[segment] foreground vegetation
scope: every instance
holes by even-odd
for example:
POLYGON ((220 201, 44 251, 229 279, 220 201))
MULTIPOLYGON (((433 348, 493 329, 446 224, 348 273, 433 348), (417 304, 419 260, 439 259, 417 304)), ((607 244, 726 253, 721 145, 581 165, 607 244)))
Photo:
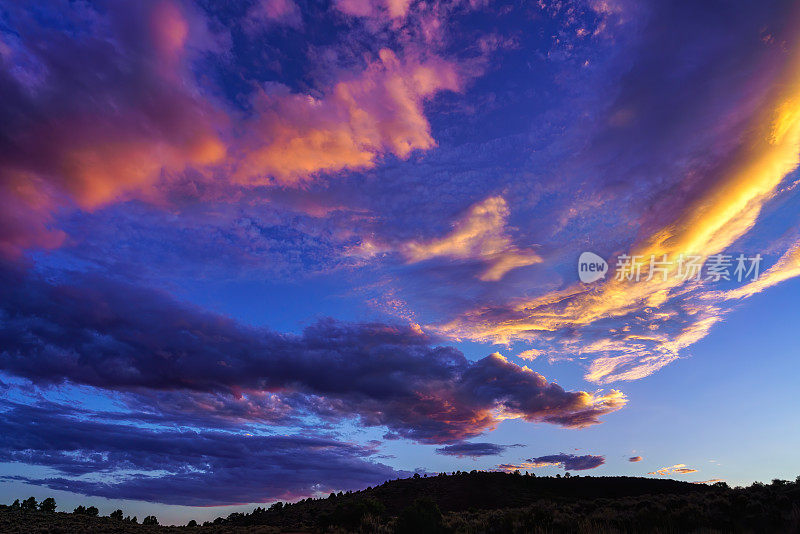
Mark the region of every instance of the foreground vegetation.
POLYGON ((524 475, 474 471, 466 473, 396 480, 363 491, 334 494, 322 499, 307 499, 291 504, 277 503, 266 509, 258 508, 248 514, 237 513, 199 525, 194 521, 184 527, 162 527, 153 515, 140 521, 117 510, 108 517, 98 517, 97 508, 80 506, 71 513, 57 512, 55 500, 47 499, 38 504, 33 498, 0 507, 0 531, 64 533, 83 532, 170 532, 261 533, 302 532, 415 534, 506 533, 601 533, 634 532, 674 533, 683 532, 800 532, 800 477, 794 482, 776 480, 769 484, 756 483, 746 488, 730 488, 722 482, 710 486, 675 481, 625 477, 537 477, 524 475))

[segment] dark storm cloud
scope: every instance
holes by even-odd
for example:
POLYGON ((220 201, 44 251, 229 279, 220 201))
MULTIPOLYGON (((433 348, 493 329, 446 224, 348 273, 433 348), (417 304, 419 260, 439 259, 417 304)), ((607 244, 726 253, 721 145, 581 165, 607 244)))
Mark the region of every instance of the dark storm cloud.
POLYGON ((185 431, 169 429, 147 429, 127 424, 84 419, 90 414, 58 405, 27 406, 5 403, 0 406, 0 461, 49 467, 58 473, 52 477, 5 477, 51 488, 100 497, 133 499, 170 504, 205 506, 244 503, 296 498, 334 490, 358 489, 407 474, 367 459, 375 452, 368 448, 313 435, 295 436, 255 435, 213 431, 185 431), (88 474, 103 475, 99 477, 75 479, 88 474))
POLYGON ((305 329, 301 335, 280 334, 263 328, 255 328, 178 302, 161 293, 88 276, 52 284, 38 276, 15 268, 0 269, 0 369, 43 385, 72 383, 125 392, 214 394, 249 401, 267 392, 289 397, 285 407, 268 398, 266 406, 273 418, 293 407, 329 419, 355 417, 365 426, 383 426, 407 438, 428 442, 452 442, 480 434, 499 422, 497 413, 576 428, 598 423, 600 416, 624 406, 625 398, 617 391, 604 396, 567 391, 542 376, 494 354, 473 363, 452 347, 436 347, 430 338, 412 327, 381 324, 346 324, 327 319, 305 329))

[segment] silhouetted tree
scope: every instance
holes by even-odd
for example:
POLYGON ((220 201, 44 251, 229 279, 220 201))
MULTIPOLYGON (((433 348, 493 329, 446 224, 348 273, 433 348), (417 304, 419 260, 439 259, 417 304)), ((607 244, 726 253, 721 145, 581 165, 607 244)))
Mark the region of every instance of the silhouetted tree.
POLYGON ((85 514, 92 517, 97 517, 99 513, 99 511, 96 507, 92 506, 91 506, 86 509, 85 514))
POLYGON ((56 502, 53 497, 48 497, 42 501, 39 505, 39 510, 43 512, 53 513, 56 509, 56 502))
POLYGON ((73 510, 73 514, 80 515, 86 515, 86 509, 83 505, 79 505, 73 510))
POLYGON ((156 517, 154 516, 146 516, 142 522, 142 525, 159 525, 159 523, 156 517))
POLYGON ((37 500, 32 496, 23 501, 20 505, 21 510, 28 512, 31 511, 35 511, 37 508, 37 500))
POLYGON ((123 511, 120 509, 118 509, 111 513, 109 517, 114 520, 121 521, 123 520, 123 511))
POLYGON ((193 519, 194 520, 190 520, 187 524, 187 527, 197 527, 198 525, 197 521, 193 519))
POLYGON ((284 503, 279 501, 271 505, 269 508, 270 511, 280 512, 283 510, 284 504, 284 503))
POLYGON ((19 499, 17 499, 12 503, 11 508, 12 509, 19 509, 20 507, 20 503, 19 499))

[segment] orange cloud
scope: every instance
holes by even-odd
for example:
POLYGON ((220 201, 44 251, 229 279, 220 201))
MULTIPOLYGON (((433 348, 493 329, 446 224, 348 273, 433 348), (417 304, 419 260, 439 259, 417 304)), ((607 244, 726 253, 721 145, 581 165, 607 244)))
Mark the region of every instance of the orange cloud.
POLYGON ((534 360, 543 354, 543 351, 536 349, 530 349, 522 352, 517 355, 517 357, 523 360, 532 361, 534 360))
POLYGON ((250 125, 248 136, 240 153, 241 161, 234 176, 239 182, 252 185, 276 183, 283 185, 295 185, 308 179, 316 173, 368 168, 374 166, 378 157, 384 154, 392 154, 405 159, 415 150, 424 150, 436 146, 422 108, 424 101, 443 90, 458 90, 460 86, 459 76, 454 65, 441 59, 415 60, 400 60, 391 50, 385 49, 379 53, 379 60, 372 63, 359 76, 337 83, 326 97, 316 98, 309 95, 260 93, 255 102, 257 116, 250 125))
POLYGON ((502 279, 509 270, 541 262, 541 258, 531 250, 522 250, 516 247, 507 233, 506 222, 509 215, 508 205, 501 196, 489 198, 471 207, 465 216, 456 222, 451 233, 444 237, 424 242, 409 242, 403 248, 403 252, 410 264, 438 257, 445 257, 462 260, 479 260, 488 266, 478 278, 485 281, 496 281, 502 279))

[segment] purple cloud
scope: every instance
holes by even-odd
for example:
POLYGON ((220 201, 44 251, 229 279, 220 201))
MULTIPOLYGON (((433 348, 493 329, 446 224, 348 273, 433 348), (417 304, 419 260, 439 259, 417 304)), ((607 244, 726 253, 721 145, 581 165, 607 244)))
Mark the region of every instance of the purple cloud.
POLYGON ((538 464, 560 465, 567 470, 586 470, 596 468, 605 463, 605 459, 603 456, 591 455, 582 455, 562 454, 549 455, 528 459, 527 462, 538 464))
POLYGON ((440 454, 461 457, 470 457, 474 458, 484 456, 493 456, 501 454, 510 447, 516 447, 521 445, 503 445, 481 442, 462 442, 435 449, 440 454))
POLYGON ((81 276, 54 286, 34 274, 11 268, 0 270, 0 308, 5 318, 0 329, 0 369, 42 385, 72 383, 118 391, 187 392, 250 400, 268 392, 287 398, 295 411, 329 419, 356 418, 364 426, 384 426, 406 438, 431 443, 448 443, 478 435, 499 423, 496 413, 512 414, 529 421, 544 421, 568 427, 581 427, 598 423, 600 416, 623 407, 626 398, 617 391, 604 395, 567 391, 542 376, 494 354, 477 361, 469 361, 457 349, 435 346, 432 339, 414 327, 382 324, 346 324, 327 319, 305 329, 301 335, 282 334, 249 326, 178 302, 161 293, 90 276, 81 276))
POLYGON ((170 504, 201 506, 263 502, 278 499, 293 499, 336 490, 357 489, 409 474, 369 460, 375 451, 361 446, 307 433, 303 435, 257 435, 206 430, 198 431, 163 428, 152 429, 119 422, 106 422, 96 414, 71 409, 66 406, 49 404, 33 406, 3 403, 0 420, 4 430, 0 438, 0 460, 49 467, 60 475, 52 477, 5 477, 51 488, 100 497, 133 499, 170 504), (75 479, 86 474, 103 475, 90 479, 75 479))

